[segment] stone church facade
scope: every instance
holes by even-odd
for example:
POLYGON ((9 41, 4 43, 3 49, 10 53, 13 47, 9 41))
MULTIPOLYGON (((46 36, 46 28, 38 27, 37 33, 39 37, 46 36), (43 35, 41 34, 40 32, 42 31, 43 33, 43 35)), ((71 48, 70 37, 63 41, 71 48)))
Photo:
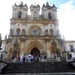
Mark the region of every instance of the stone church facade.
POLYGON ((23 55, 22 56, 29 54, 36 55, 46 55, 48 59, 57 59, 62 57, 63 59, 64 57, 64 41, 61 37, 60 34, 58 21, 57 16, 57 8, 53 3, 53 6, 50 6, 48 2, 45 4, 43 4, 42 9, 39 4, 30 5, 30 9, 27 5, 28 4, 23 4, 23 3, 22 1, 20 5, 14 4, 14 6, 12 8, 12 18, 10 20, 10 32, 8 38, 3 41, 3 43, 5 46, 5 50, 6 50, 8 54, 8 58, 11 59, 13 54, 16 57, 23 55), (28 14, 28 10, 30 10, 30 15, 28 14), (41 13, 40 15, 40 11, 41 9, 41 13))

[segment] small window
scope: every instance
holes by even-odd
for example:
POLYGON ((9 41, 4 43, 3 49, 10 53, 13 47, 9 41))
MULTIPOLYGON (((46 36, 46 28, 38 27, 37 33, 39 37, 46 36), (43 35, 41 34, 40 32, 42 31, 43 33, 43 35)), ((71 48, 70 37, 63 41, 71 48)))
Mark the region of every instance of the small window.
POLYGON ((68 58, 71 59, 72 58, 72 54, 68 54, 68 58))
POLYGON ((57 31, 57 35, 59 36, 60 35, 60 31, 58 29, 57 31))
POLYGON ((17 35, 20 35, 20 29, 17 29, 17 35))
POLYGON ((50 35, 53 35, 53 30, 51 28, 50 33, 50 35))
POLYGON ((48 13, 48 18, 51 19, 51 13, 48 13))
POLYGON ((73 51, 74 51, 74 47, 72 46, 70 46, 70 50, 73 51))
POLYGON ((19 11, 18 18, 21 18, 21 13, 22 15, 21 11, 19 11))

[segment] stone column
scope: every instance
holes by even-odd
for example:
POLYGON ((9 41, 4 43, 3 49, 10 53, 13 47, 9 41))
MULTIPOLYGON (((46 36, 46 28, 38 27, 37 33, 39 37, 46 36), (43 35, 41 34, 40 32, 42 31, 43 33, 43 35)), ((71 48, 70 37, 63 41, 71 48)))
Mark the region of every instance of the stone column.
POLYGON ((49 39, 45 39, 46 45, 46 50, 47 58, 50 59, 50 50, 48 49, 49 45, 48 41, 49 43, 49 39))

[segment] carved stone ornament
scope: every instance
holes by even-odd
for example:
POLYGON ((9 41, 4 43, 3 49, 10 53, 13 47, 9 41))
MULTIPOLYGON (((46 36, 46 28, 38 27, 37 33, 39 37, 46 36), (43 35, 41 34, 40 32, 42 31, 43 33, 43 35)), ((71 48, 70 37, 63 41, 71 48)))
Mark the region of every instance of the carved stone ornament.
POLYGON ((57 46, 57 43, 53 40, 51 44, 53 46, 57 46))
POLYGON ((16 39, 13 45, 16 46, 20 45, 19 44, 17 40, 18 39, 16 39))

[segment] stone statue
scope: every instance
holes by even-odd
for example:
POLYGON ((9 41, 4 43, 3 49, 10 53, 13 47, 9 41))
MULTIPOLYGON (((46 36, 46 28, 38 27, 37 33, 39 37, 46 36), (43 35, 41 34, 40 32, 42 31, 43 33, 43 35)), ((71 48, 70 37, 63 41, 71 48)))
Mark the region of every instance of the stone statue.
POLYGON ((10 29, 10 35, 13 35, 13 31, 14 30, 10 29))
POLYGON ((17 40, 18 39, 16 39, 13 45, 16 46, 20 45, 19 44, 17 40))
POLYGON ((54 48, 55 47, 57 46, 57 43, 53 40, 51 44, 54 48))
POLYGON ((18 39, 16 39, 13 45, 14 47, 13 54, 16 58, 19 54, 19 44, 17 40, 18 39))

